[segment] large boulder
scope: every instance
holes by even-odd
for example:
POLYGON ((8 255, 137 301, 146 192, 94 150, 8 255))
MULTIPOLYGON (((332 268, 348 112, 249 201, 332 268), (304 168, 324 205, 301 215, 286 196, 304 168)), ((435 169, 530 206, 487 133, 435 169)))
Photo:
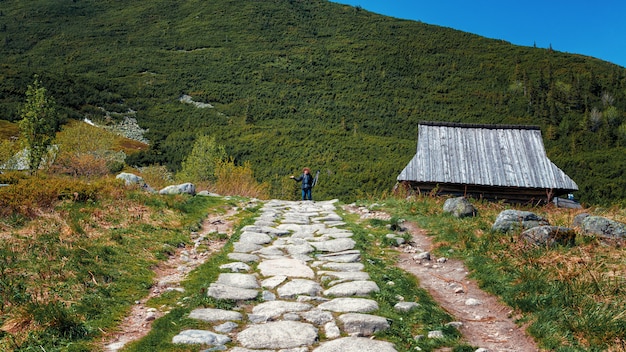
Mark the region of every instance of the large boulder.
POLYGON ((558 244, 566 246, 574 246, 576 233, 572 228, 556 226, 538 226, 527 230, 522 233, 522 237, 526 242, 534 245, 551 247, 558 244))
POLYGON ((127 186, 135 184, 142 186, 146 184, 145 183, 142 177, 136 175, 131 173, 122 172, 116 176, 116 179, 120 179, 124 181, 126 186, 127 186))
POLYGON ((622 240, 626 239, 626 224, 614 220, 599 216, 593 216, 589 215, 579 219, 580 227, 584 234, 589 235, 594 235, 603 240, 622 240))
POLYGON ((549 225, 549 222, 545 219, 531 212, 515 210, 503 210, 498 216, 492 227, 492 231, 507 232, 522 229, 529 229, 538 226, 542 226, 549 225))
POLYGON ((449 213, 458 218, 469 217, 473 217, 477 215, 477 211, 475 207, 464 197, 458 197, 456 198, 451 198, 446 200, 443 207, 443 212, 449 213))
POLYGON ((116 179, 119 179, 124 181, 126 186, 135 185, 135 184, 140 186, 143 190, 153 193, 156 191, 146 183, 143 178, 134 174, 130 173, 122 172, 116 176, 116 179))
POLYGON ((196 193, 196 188, 194 184, 190 183, 182 183, 184 184, 175 185, 171 185, 164 188, 159 191, 159 194, 164 195, 186 194, 195 195, 196 193))

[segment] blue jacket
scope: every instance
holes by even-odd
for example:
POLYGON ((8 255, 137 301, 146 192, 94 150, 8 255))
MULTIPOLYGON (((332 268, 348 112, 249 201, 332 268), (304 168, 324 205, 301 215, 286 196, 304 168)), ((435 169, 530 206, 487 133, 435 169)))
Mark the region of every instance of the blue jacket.
POLYGON ((304 189, 312 189, 313 177, 310 173, 308 174, 304 174, 304 172, 301 176, 297 177, 294 178, 294 180, 298 182, 302 181, 302 185, 301 188, 304 189))

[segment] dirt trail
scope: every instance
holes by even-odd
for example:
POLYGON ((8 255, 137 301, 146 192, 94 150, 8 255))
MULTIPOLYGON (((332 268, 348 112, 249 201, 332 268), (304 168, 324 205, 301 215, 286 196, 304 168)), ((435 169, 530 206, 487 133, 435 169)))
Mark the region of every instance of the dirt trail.
POLYGON ((166 306, 161 309, 150 308, 145 305, 148 300, 170 290, 182 290, 180 284, 192 270, 203 264, 212 254, 218 252, 228 240, 208 240, 202 239, 212 232, 227 233, 229 238, 233 231, 233 223, 229 219, 237 210, 231 209, 225 214, 210 214, 202 223, 201 231, 191 237, 198 245, 199 241, 208 246, 207 250, 200 253, 196 253, 195 248, 178 248, 168 261, 162 263, 155 268, 155 283, 151 289, 148 296, 136 302, 129 314, 119 326, 116 332, 107 335, 103 338, 102 345, 103 350, 109 352, 118 351, 127 343, 140 339, 149 333, 153 321, 168 313, 166 306))
MULTIPOLYGON (((397 266, 418 278, 421 287, 427 290, 443 309, 453 316, 455 320, 463 324, 459 329, 467 343, 477 347, 484 348, 491 352, 533 352, 540 351, 533 339, 526 334, 523 329, 516 325, 511 317, 512 309, 501 302, 494 296, 480 289, 475 281, 468 278, 468 271, 462 261, 444 258, 419 259, 416 253, 430 252, 432 248, 432 240, 423 229, 419 228, 416 223, 406 222, 402 224, 412 236, 412 241, 407 245, 402 246, 397 266)), ((371 212, 361 208, 353 207, 344 207, 348 211, 360 214, 361 218, 376 218, 388 221, 389 215, 382 212, 371 212)))

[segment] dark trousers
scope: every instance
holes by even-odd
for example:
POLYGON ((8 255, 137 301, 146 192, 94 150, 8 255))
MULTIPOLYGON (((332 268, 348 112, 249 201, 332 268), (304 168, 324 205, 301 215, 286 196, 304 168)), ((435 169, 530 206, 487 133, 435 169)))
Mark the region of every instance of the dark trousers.
POLYGON ((302 189, 302 200, 312 200, 312 192, 311 188, 306 188, 308 189, 302 189))

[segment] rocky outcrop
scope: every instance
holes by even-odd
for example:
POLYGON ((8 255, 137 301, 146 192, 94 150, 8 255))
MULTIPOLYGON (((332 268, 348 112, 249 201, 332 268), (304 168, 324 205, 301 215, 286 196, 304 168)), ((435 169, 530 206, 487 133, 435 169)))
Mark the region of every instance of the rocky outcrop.
POLYGON ((587 214, 580 214, 574 220, 574 225, 580 228, 585 235, 596 236, 602 240, 615 241, 623 241, 626 237, 626 224, 614 220, 599 216, 594 216, 587 214))
POLYGON ((545 226, 550 224, 546 219, 528 211, 510 210, 505 210, 498 215, 492 227, 492 231, 502 232, 506 232, 523 229, 528 229, 539 226, 545 226))

